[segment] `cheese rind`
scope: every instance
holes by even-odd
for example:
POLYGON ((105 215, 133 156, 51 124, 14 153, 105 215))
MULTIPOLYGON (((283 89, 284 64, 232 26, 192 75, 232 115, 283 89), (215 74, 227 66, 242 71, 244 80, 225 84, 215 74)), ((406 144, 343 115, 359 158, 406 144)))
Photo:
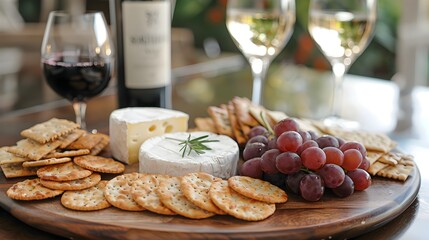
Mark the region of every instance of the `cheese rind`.
POLYGON ((206 132, 180 132, 176 133, 167 134, 149 139, 142 144, 140 148, 139 159, 139 172, 143 173, 158 174, 164 174, 172 176, 180 176, 194 172, 205 172, 217 177, 226 179, 237 174, 237 166, 239 158, 239 149, 238 145, 234 140, 227 136, 206 132), (207 135, 209 140, 217 140, 220 142, 214 142, 204 143, 212 150, 207 150, 202 154, 198 154, 193 150, 188 156, 188 151, 183 158, 180 149, 183 145, 179 145, 180 141, 172 140, 171 138, 183 140, 187 139, 191 133, 191 139, 202 136, 207 135))
POLYGON ((143 108, 136 107, 132 108, 126 108, 114 110, 110 115, 109 123, 110 145, 113 157, 123 163, 130 164, 138 161, 139 150, 140 146, 146 139, 167 133, 187 131, 189 115, 185 113, 178 111, 161 108, 143 108))

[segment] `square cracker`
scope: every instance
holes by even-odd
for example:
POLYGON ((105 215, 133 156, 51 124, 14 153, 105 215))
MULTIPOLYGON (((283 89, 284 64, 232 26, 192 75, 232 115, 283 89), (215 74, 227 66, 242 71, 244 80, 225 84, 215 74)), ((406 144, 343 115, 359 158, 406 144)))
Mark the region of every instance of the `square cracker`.
POLYGON ((375 164, 371 164, 368 170, 368 174, 369 173, 374 176, 375 175, 381 170, 389 165, 387 164, 376 161, 378 162, 373 163, 375 164))
POLYGON ((102 137, 102 140, 98 143, 92 148, 91 147, 89 155, 97 155, 101 152, 108 146, 110 141, 110 137, 107 135, 99 133, 102 137))
POLYGON ((379 176, 386 177, 392 179, 398 180, 405 181, 411 173, 413 169, 414 166, 408 165, 398 164, 394 166, 392 166, 390 165, 384 168, 377 172, 378 177, 379 176))
POLYGON ((42 144, 45 143, 50 142, 59 138, 67 134, 75 129, 79 127, 79 125, 73 122, 63 119, 53 118, 47 121, 37 124, 25 130, 21 131, 21 136, 31 139, 42 144))
POLYGON ((46 158, 55 158, 72 157, 84 155, 90 154, 90 150, 88 149, 77 149, 77 150, 59 151, 55 151, 50 153, 43 157, 46 158))
POLYGON ((28 139, 23 139, 19 141, 18 141, 16 146, 9 147, 7 151, 16 154, 20 156, 26 157, 33 160, 39 160, 46 155, 54 150, 59 146, 62 144, 59 140, 52 142, 47 143, 45 144, 41 144, 35 141, 28 139))
POLYGON ((228 118, 228 114, 226 105, 221 105, 221 107, 212 106, 208 107, 208 113, 211 117, 215 125, 215 126, 217 133, 226 135, 232 137, 233 135, 231 125, 228 118))
POLYGON ((91 149, 97 145, 98 143, 102 141, 104 137, 101 134, 97 133, 93 134, 89 133, 82 136, 78 139, 67 146, 67 149, 91 149))
POLYGON ((4 147, 0 148, 0 165, 12 163, 21 163, 28 160, 27 158, 21 157, 7 151, 8 147, 4 147))
POLYGON ((62 138, 61 140, 62 144, 61 143, 60 148, 64 149, 65 148, 73 142, 80 138, 80 137, 86 133, 86 131, 81 129, 76 129, 70 133, 62 138))
POLYGON ((370 163, 370 165, 374 164, 381 156, 383 156, 384 153, 380 152, 371 151, 367 151, 367 156, 366 156, 370 163))
POLYGON ((33 176, 37 175, 37 168, 24 168, 22 165, 22 163, 13 163, 9 164, 1 165, 1 168, 6 178, 12 178, 29 176, 33 176))

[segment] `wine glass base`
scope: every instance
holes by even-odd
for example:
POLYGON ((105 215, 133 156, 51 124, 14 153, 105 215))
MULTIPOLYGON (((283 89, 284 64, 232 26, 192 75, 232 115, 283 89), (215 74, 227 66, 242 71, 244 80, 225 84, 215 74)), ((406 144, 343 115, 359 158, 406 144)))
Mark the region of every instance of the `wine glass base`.
POLYGON ((361 127, 360 126, 359 122, 345 119, 336 116, 332 116, 324 119, 323 122, 326 126, 334 128, 340 128, 346 130, 357 130, 361 127))

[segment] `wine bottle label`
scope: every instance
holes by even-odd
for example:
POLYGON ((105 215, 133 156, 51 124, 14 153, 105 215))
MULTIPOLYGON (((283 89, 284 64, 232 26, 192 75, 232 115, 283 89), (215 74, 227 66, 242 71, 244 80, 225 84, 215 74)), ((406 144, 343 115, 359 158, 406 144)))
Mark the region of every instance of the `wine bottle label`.
POLYGON ((140 2, 124 1, 122 4, 123 26, 124 57, 125 87, 133 89, 156 88, 166 86, 170 84, 171 60, 171 44, 170 40, 171 36, 171 18, 170 5, 169 1, 149 1, 140 2))

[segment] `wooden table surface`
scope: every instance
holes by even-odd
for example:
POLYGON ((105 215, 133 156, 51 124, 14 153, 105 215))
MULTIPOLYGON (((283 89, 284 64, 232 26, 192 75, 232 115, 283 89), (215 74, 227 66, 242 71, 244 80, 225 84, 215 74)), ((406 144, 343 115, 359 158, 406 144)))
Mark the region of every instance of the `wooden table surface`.
MULTIPOLYGON (((395 86, 390 82, 350 76, 345 87, 347 93, 353 96, 358 92, 370 89, 381 91, 386 97, 380 100, 379 96, 373 96, 361 94, 354 98, 354 111, 345 115, 360 121, 364 129, 388 132, 398 143, 401 150, 414 156, 421 173, 421 183, 420 190, 415 201, 400 215, 388 223, 370 232, 360 236, 356 239, 390 239, 394 238, 407 239, 425 239, 427 226, 429 226, 429 179, 425 174, 429 166, 427 159, 429 155, 427 138, 429 134, 424 123, 429 117, 426 112, 420 110, 429 97, 429 89, 421 88, 417 93, 415 105, 416 112, 413 126, 419 127, 417 134, 412 129, 408 132, 394 132, 395 120, 391 118, 395 110, 395 86), (372 111, 379 105, 385 106, 382 110, 372 111), (372 117, 369 121, 364 115, 372 117), (370 104, 372 98, 374 104, 370 104)), ((205 110, 208 105, 216 105, 224 103, 234 95, 238 90, 240 95, 245 96, 250 94, 250 86, 246 86, 241 89, 236 89, 234 85, 225 91, 223 95, 218 95, 221 90, 230 83, 231 79, 237 77, 234 73, 227 73, 227 77, 211 76, 196 74, 184 81, 179 75, 173 93, 173 105, 175 109, 186 111, 193 117, 207 115, 205 110), (200 92, 207 88, 213 96, 205 92, 200 92)), ((71 107, 65 101, 59 101, 54 104, 48 104, 41 107, 28 110, 23 110, 0 116, 0 146, 13 144, 22 137, 18 135, 21 130, 52 117, 59 117, 74 120, 74 114, 71 107)), ((0 213, 0 239, 61 239, 61 237, 39 230, 22 222, 11 215, 5 206, 1 206, 0 213)), ((106 132, 108 127, 108 117, 111 111, 116 108, 116 98, 111 91, 106 95, 91 99, 88 103, 87 123, 89 129, 96 129, 106 132)), ((246 73, 244 76, 249 77, 246 73)))

